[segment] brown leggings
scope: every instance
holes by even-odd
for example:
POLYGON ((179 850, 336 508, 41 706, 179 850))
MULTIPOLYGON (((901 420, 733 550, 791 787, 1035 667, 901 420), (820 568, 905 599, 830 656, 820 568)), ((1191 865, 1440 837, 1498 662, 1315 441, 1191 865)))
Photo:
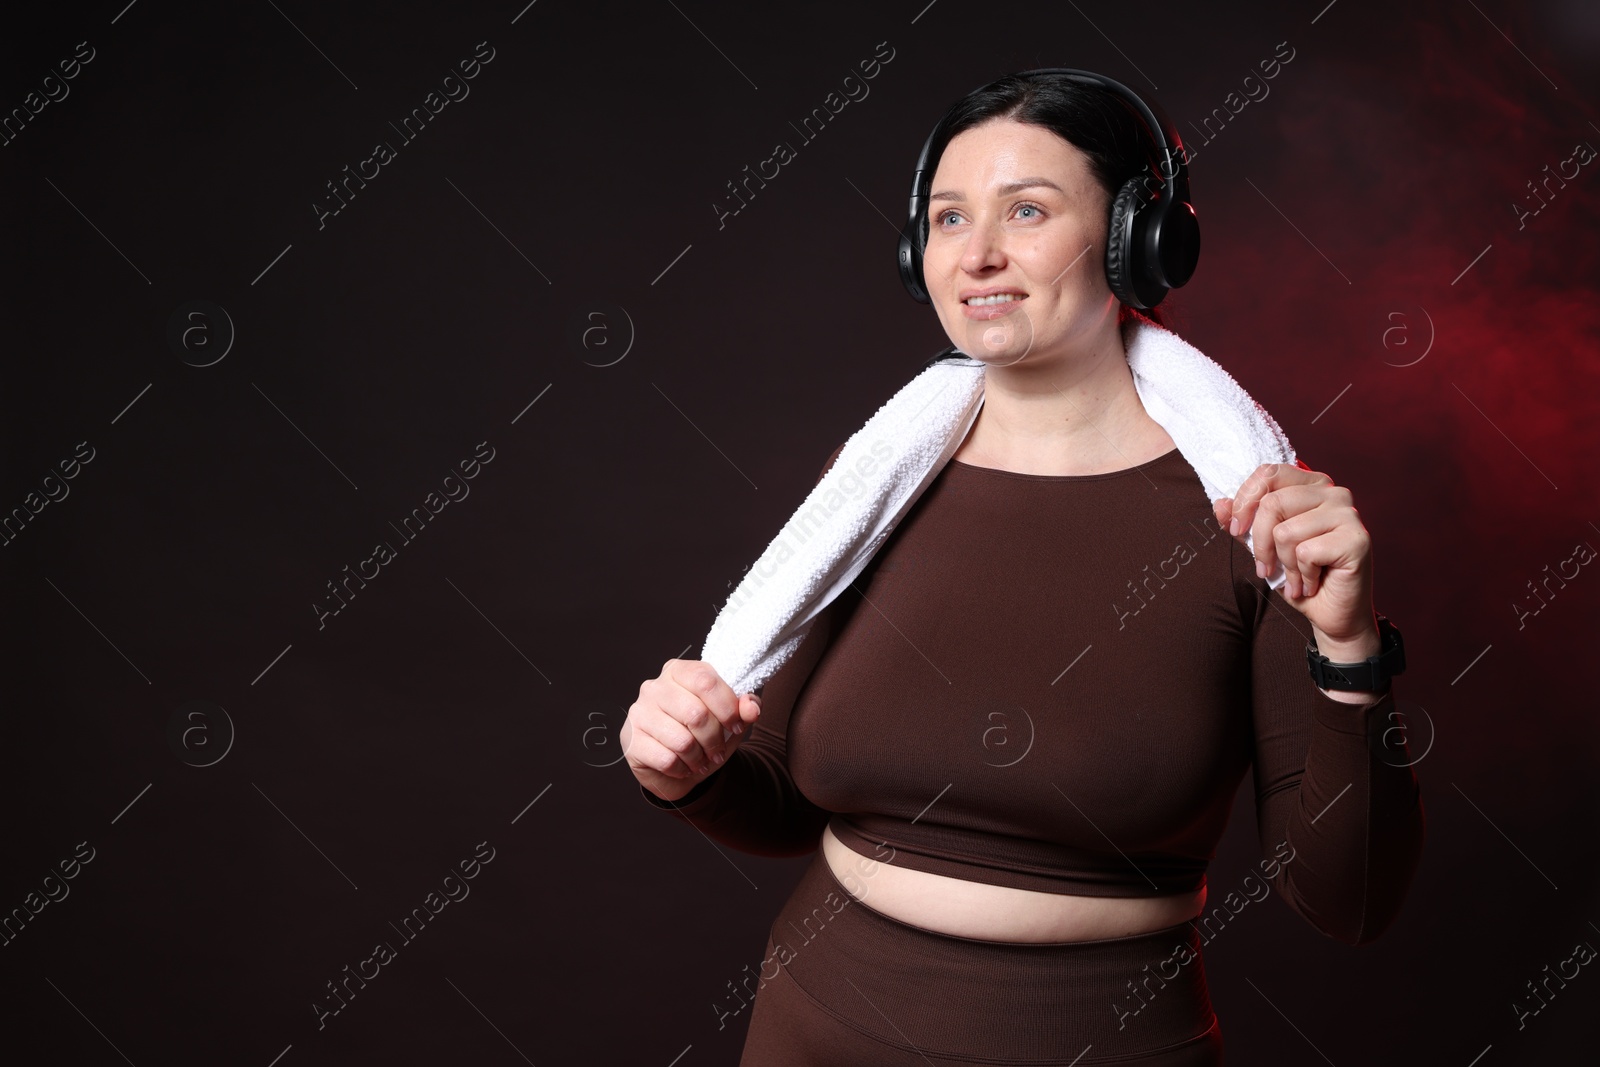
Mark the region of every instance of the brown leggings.
POLYGON ((855 900, 834 874, 820 850, 771 927, 740 1067, 953 1067, 960 1064, 1088 1066, 1115 1062, 1118 1067, 1217 1067, 1222 1061, 1222 1040, 1206 987, 1198 933, 1188 922, 1151 933, 1104 940, 1055 943, 1000 942, 947 935, 900 921, 855 900))

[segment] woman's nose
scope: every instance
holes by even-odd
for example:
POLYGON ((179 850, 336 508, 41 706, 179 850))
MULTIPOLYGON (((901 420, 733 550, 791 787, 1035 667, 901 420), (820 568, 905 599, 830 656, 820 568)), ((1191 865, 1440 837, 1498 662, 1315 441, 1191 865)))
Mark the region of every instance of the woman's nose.
POLYGON ((992 226, 975 224, 969 234, 967 244, 961 260, 962 267, 969 272, 976 273, 989 267, 1003 265, 1005 258, 1001 240, 999 235, 992 226))

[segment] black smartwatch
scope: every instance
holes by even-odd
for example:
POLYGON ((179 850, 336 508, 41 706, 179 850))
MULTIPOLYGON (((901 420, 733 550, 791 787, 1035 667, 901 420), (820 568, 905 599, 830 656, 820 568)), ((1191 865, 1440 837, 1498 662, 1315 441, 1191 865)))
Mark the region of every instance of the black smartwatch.
POLYGON ((1318 687, 1327 690, 1374 692, 1386 690, 1392 677, 1403 673, 1405 666, 1404 647, 1400 631, 1380 612, 1376 618, 1381 643, 1380 653, 1356 663, 1335 663, 1319 653, 1314 644, 1307 644, 1307 661, 1312 676, 1318 687))

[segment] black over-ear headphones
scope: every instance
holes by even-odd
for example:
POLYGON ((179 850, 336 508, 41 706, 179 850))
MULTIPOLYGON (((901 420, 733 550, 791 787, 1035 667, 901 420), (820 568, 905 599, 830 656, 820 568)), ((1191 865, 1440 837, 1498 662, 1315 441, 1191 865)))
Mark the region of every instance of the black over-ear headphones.
MULTIPOLYGON (((1183 286, 1194 273, 1200 246, 1199 226, 1190 198, 1186 156, 1179 136, 1165 115, 1121 83, 1089 71, 1070 68, 1041 68, 1018 73, 1017 77, 1055 76, 1111 92, 1130 108, 1148 131, 1156 173, 1129 178, 1113 198, 1104 265, 1109 287, 1121 302, 1143 310, 1158 305, 1170 289, 1183 286)), ((899 240, 898 263, 902 281, 912 297, 923 304, 931 301, 923 283, 922 256, 929 230, 927 213, 933 169, 931 155, 945 127, 942 118, 925 142, 917 163, 906 221, 899 240)))

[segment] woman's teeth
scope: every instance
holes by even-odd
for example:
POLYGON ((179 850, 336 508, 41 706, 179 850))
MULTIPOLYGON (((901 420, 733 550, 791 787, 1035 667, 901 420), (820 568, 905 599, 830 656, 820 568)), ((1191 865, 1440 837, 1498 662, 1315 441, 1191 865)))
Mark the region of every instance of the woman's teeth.
POLYGON ((1019 294, 1012 294, 1008 293, 984 297, 973 297, 964 302, 971 306, 984 306, 1019 300, 1024 297, 1019 294))

